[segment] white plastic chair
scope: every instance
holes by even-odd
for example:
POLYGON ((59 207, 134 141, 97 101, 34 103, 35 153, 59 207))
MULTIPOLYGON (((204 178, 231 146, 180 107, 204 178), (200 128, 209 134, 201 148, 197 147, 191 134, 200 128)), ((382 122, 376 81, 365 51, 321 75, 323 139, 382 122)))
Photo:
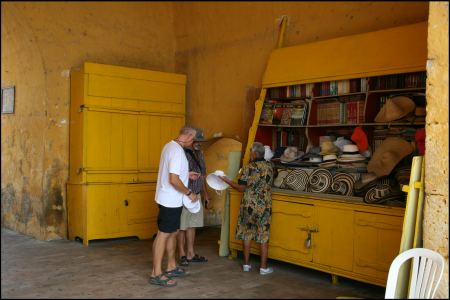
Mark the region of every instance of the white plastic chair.
POLYGON ((389 270, 385 295, 385 299, 394 299, 396 290, 398 276, 400 268, 404 263, 410 259, 412 259, 410 284, 408 294, 408 299, 415 299, 419 298, 426 299, 432 299, 442 278, 444 266, 444 259, 442 255, 432 250, 424 248, 413 248, 400 253, 393 261, 389 270))

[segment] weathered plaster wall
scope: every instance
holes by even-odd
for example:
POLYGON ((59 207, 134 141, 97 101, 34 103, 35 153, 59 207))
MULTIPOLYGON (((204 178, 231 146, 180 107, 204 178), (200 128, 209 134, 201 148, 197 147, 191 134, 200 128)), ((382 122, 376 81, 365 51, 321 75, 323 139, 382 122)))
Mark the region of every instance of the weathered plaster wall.
POLYGON ((238 139, 246 146, 248 129, 253 119, 254 101, 259 95, 258 91, 270 52, 277 46, 280 15, 288 15, 288 20, 284 42, 284 46, 288 46, 408 24, 428 20, 428 2, 286 2, 274 1, 272 2, 178 2, 174 4, 174 14, 177 49, 176 56, 177 70, 188 75, 188 83, 187 98, 189 105, 187 109, 187 118, 192 123, 204 128, 206 136, 210 137, 214 132, 223 132, 224 136, 238 139))
POLYGON ((443 281, 435 297, 448 299, 449 293, 448 269, 449 253, 449 241, 448 237, 449 227, 449 155, 449 117, 448 113, 449 105, 449 76, 448 72, 449 42, 448 36, 449 14, 449 2, 430 2, 428 38, 427 87, 426 147, 425 166, 425 198, 423 232, 424 236, 424 247, 440 252, 446 259, 443 281))
POLYGON ((66 238, 66 191, 65 184, 68 178, 69 102, 70 98, 69 69, 87 61, 163 71, 174 72, 175 64, 174 56, 175 50, 172 3, 159 2, 1 2, 1 86, 16 86, 16 103, 14 115, 1 115, 1 212, 2 226, 42 239, 66 238))

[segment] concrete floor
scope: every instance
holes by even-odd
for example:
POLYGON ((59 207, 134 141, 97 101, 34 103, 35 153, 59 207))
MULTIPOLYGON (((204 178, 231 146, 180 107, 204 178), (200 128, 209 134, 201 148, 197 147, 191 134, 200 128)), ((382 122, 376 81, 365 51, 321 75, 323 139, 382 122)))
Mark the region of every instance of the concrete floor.
POLYGON ((241 252, 236 260, 218 256, 218 241, 220 237, 220 227, 206 227, 198 231, 197 252, 208 257, 209 262, 193 264, 186 268, 191 272, 189 276, 179 279, 177 287, 167 288, 155 286, 148 283, 151 267, 151 252, 152 240, 121 239, 117 240, 93 241, 88 248, 78 242, 63 240, 45 242, 5 229, 1 233, 1 298, 196 298, 311 298, 334 298, 339 297, 384 298, 384 288, 362 283, 340 277, 338 285, 331 285, 331 276, 325 273, 269 259, 269 265, 275 268, 274 274, 262 276, 257 272, 259 257, 252 255, 251 259, 254 270, 249 273, 242 273, 241 266, 242 257, 241 252))

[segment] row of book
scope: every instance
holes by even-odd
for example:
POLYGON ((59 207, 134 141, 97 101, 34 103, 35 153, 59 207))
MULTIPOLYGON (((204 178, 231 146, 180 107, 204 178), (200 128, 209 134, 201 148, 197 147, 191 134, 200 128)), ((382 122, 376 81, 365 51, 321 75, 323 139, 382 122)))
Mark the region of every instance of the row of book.
POLYGON ((306 84, 294 85, 283 87, 270 88, 269 90, 269 94, 270 98, 274 98, 278 99, 285 98, 309 98, 313 96, 313 90, 314 84, 310 83, 312 84, 306 84))
POLYGON ((337 95, 342 95, 351 93, 366 92, 367 90, 367 78, 357 78, 359 79, 354 79, 334 81, 327 81, 323 82, 294 85, 283 87, 269 88, 269 97, 273 99, 306 98, 337 95))
POLYGON ((294 126, 305 125, 307 124, 308 106, 308 102, 300 100, 296 100, 289 103, 282 103, 271 101, 267 101, 263 106, 260 119, 260 124, 287 125, 294 126))
POLYGON ((345 102, 331 101, 325 102, 321 102, 317 104, 317 125, 330 124, 357 124, 364 123, 365 121, 364 100, 350 100, 345 102))
POLYGON ((366 92, 367 90, 367 78, 360 78, 356 79, 345 80, 333 81, 328 81, 316 83, 314 87, 314 97, 327 96, 342 95, 351 93, 366 92))
POLYGON ((399 89, 408 88, 425 88, 426 84, 426 72, 417 72, 413 73, 409 73, 390 75, 375 77, 370 78, 369 85, 371 90, 399 89))
POLYGON ((425 88, 426 84, 426 72, 416 72, 412 73, 408 73, 373 77, 367 78, 361 78, 333 81, 328 81, 313 83, 294 85, 282 87, 269 88, 269 97, 273 99, 306 98, 342 95, 361 92, 362 94, 368 91, 368 85, 370 90, 398 89, 407 88, 425 88))
POLYGON ((276 144, 274 148, 275 149, 279 147, 294 146, 298 147, 298 149, 305 149, 307 144, 306 136, 305 136, 304 132, 301 132, 297 130, 291 130, 294 128, 282 128, 282 129, 276 131, 276 144))

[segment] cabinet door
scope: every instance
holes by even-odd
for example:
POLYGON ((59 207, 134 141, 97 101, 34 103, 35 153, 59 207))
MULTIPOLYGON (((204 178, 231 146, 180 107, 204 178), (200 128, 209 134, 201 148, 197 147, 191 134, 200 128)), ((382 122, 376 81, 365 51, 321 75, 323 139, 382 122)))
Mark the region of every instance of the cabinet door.
POLYGON ((139 115, 138 120, 138 166, 139 170, 151 172, 157 172, 159 165, 160 154, 163 147, 169 141, 177 136, 180 129, 184 123, 184 116, 170 116, 139 115))
POLYGON ((157 204, 155 201, 155 184, 127 184, 127 194, 126 199, 123 200, 125 207, 125 212, 126 224, 129 230, 149 229, 150 227, 155 227, 158 210, 157 204))
POLYGON ((103 185, 87 185, 87 203, 86 207, 87 213, 87 239, 103 238, 107 238, 112 234, 119 233, 121 229, 120 218, 120 210, 119 201, 122 190, 120 185, 114 185, 107 184, 103 185))
POLYGON ((385 282, 387 278, 387 274, 392 261, 399 253, 403 219, 402 217, 368 213, 359 212, 355 212, 354 224, 355 228, 354 249, 354 272, 376 277, 383 280, 385 282))
POLYGON ((313 227, 314 223, 314 206, 310 205, 274 200, 272 206, 272 219, 270 231, 269 252, 269 257, 294 262, 299 261, 312 261, 312 250, 305 245, 305 241, 308 237, 307 229, 313 227))
POLYGON ((138 114, 121 114, 122 135, 122 139, 121 144, 113 145, 111 146, 114 147, 122 148, 123 150, 121 165, 121 169, 125 169, 136 170, 138 166, 137 160, 138 152, 138 114))
POLYGON ((112 120, 112 114, 107 112, 91 111, 85 111, 86 115, 84 126, 85 146, 86 151, 85 154, 85 163, 83 167, 90 169, 109 169, 111 166, 111 134, 112 130, 111 126, 112 120))
POLYGON ((353 263, 353 210, 348 210, 316 206, 316 211, 317 229, 319 231, 312 234, 313 248, 313 261, 316 263, 351 271, 353 263))
POLYGON ((86 144, 85 168, 93 170, 137 170, 137 142, 138 138, 137 131, 137 114, 128 114, 112 112, 94 111, 86 110, 85 146, 86 144))

